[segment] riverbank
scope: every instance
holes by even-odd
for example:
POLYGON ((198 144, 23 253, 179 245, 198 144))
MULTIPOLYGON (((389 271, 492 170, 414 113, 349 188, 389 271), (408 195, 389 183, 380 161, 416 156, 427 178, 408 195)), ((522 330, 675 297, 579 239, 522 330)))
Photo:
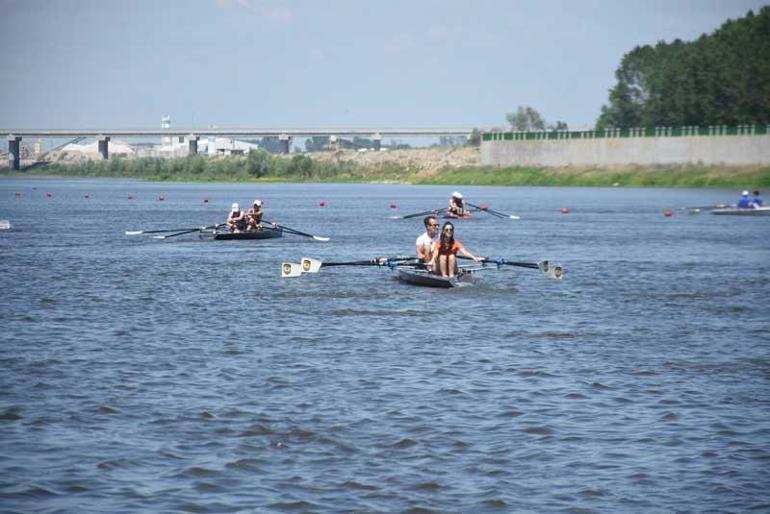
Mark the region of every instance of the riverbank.
POLYGON ((376 152, 372 151, 345 151, 282 155, 254 152, 242 157, 210 158, 199 156, 174 159, 113 159, 106 161, 89 160, 72 163, 54 163, 14 173, 4 170, 0 176, 49 176, 133 178, 162 181, 275 182, 330 182, 483 185, 504 186, 677 187, 770 188, 770 167, 676 166, 595 168, 581 167, 546 168, 496 168, 482 165, 478 148, 456 147, 452 148, 427 148, 376 152))

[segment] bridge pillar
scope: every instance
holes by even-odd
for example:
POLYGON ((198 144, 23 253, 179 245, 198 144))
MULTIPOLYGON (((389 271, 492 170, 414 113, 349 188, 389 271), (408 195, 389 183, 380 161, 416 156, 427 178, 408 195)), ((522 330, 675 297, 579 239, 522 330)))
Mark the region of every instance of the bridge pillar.
POLYGON ((279 141, 280 145, 281 153, 288 154, 289 152, 290 140, 290 136, 286 134, 280 134, 279 137, 279 141))
POLYGON ((377 133, 375 133, 372 137, 373 143, 373 147, 374 151, 380 151, 381 149, 381 144, 382 138, 381 134, 377 133))
POLYGON ((198 151, 198 145, 199 137, 192 134, 188 135, 188 155, 193 156, 197 155, 198 151))
POLYGON ((8 144, 8 162, 10 170, 20 170, 20 142, 22 138, 19 136, 15 136, 11 134, 7 136, 8 144))
POLYGON ((101 156, 102 160, 108 160, 108 144, 110 140, 110 136, 106 136, 100 135, 98 138, 98 151, 101 156))

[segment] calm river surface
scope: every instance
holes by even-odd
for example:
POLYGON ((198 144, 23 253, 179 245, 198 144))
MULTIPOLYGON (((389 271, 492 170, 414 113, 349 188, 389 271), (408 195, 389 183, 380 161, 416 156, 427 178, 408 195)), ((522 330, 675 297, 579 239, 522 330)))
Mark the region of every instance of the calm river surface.
POLYGON ((701 190, 446 187, 387 185, 253 184, 183 184, 98 180, 5 180, 0 180, 0 218, 10 220, 14 230, 0 232, 0 512, 276 512, 280 513, 717 512, 770 511, 770 219, 688 214, 679 207, 735 201, 737 191, 701 190), (474 253, 525 261, 549 260, 565 265, 566 279, 557 283, 530 269, 489 270, 479 286, 437 291, 399 283, 388 268, 340 267, 292 279, 280 278, 280 263, 310 256, 333 261, 411 253, 422 219, 392 220, 387 217, 441 207, 456 188, 471 202, 522 216, 518 222, 484 215, 457 224, 457 237, 474 253), (124 234, 125 230, 203 226, 223 221, 233 200, 248 206, 256 197, 266 200, 266 219, 333 239, 329 244, 291 235, 263 242, 213 242, 186 235, 163 241, 124 234))

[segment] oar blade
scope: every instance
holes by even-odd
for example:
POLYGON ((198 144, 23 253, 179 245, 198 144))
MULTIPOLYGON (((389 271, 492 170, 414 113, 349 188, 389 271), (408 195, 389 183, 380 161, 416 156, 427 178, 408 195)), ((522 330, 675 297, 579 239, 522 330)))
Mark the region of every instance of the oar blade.
POLYGON ((322 265, 322 261, 312 258, 306 257, 301 258, 301 271, 304 273, 318 273, 322 265))
POLYGON ((330 239, 331 238, 322 236, 315 235, 314 234, 313 239, 317 241, 326 242, 330 241, 330 239))
POLYGON ((287 278, 298 277, 302 275, 302 268, 301 264, 287 262, 283 262, 281 266, 281 274, 282 278, 287 278))
POLYGON ((555 280, 562 280, 564 275, 565 271, 562 266, 558 265, 551 267, 547 273, 547 276, 555 280))
POLYGON ((144 234, 144 231, 140 230, 137 230, 133 231, 125 231, 125 235, 129 236, 138 235, 144 234))

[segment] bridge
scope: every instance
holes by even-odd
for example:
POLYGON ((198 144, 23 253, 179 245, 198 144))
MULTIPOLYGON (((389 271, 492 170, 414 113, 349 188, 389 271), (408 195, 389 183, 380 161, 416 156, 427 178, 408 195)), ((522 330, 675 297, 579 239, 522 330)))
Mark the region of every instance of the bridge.
POLYGON ((114 137, 165 137, 174 136, 187 138, 189 155, 196 155, 199 137, 218 136, 243 137, 279 137, 282 153, 288 153, 291 139, 295 137, 328 137, 332 140, 338 136, 358 136, 372 138, 375 151, 380 149, 383 136, 399 137, 420 136, 469 136, 474 129, 467 127, 459 128, 286 128, 174 129, 112 129, 108 128, 88 129, 0 129, 0 136, 7 136, 9 152, 8 157, 10 169, 18 170, 20 165, 20 144, 23 137, 46 137, 50 138, 67 137, 97 137, 99 152, 103 160, 109 157, 109 140, 114 137))

